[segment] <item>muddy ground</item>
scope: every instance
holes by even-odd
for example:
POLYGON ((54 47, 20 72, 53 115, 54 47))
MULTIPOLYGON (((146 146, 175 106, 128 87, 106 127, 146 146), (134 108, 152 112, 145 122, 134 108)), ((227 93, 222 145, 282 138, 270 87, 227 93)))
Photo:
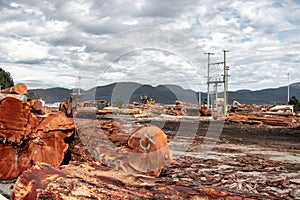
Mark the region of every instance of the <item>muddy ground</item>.
MULTIPOLYGON (((263 199, 300 199, 300 128, 257 127, 250 125, 244 125, 226 122, 215 121, 213 122, 205 121, 197 122, 193 120, 161 121, 155 119, 147 123, 154 124, 162 128, 168 136, 171 151, 176 164, 170 164, 165 166, 159 178, 159 184, 167 186, 174 185, 183 194, 187 194, 187 198, 194 193, 200 188, 209 186, 233 195, 241 196, 246 198, 263 199)), ((92 160, 91 156, 83 148, 78 137, 71 141, 71 158, 74 160, 83 161, 92 160)), ((0 185, 0 193, 8 197, 13 181, 5 180, 0 185)))

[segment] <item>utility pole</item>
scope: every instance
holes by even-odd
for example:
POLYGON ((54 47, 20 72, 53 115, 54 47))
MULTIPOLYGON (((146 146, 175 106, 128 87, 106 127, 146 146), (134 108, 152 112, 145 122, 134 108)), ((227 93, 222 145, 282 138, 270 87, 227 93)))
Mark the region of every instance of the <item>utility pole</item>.
MULTIPOLYGON (((222 62, 211 63, 210 60, 210 55, 215 55, 212 53, 204 53, 208 55, 208 66, 207 85, 207 96, 208 110, 210 107, 210 84, 215 84, 216 90, 216 100, 217 102, 217 89, 218 83, 222 83, 224 86, 224 95, 223 108, 223 112, 225 116, 227 113, 227 106, 228 98, 227 94, 228 90, 228 72, 229 68, 230 67, 226 66, 226 53, 229 51, 227 50, 223 50, 224 54, 224 61, 222 62), (210 66, 213 65, 220 65, 218 64, 222 64, 224 65, 223 69, 224 71, 223 80, 215 81, 210 81, 210 66)), ((216 102, 216 107, 217 107, 217 103, 216 102)))
POLYGON ((228 114, 227 113, 227 105, 228 99, 227 95, 228 89, 228 72, 229 68, 230 67, 226 66, 226 53, 228 52, 227 50, 223 50, 224 54, 224 70, 223 68, 224 72, 223 80, 224 84, 224 103, 223 107, 224 111, 224 115, 228 114))
POLYGON ((287 101, 289 104, 290 97, 289 99, 290 94, 290 90, 289 77, 289 73, 287 74, 288 76, 288 89, 287 93, 288 91, 287 96, 287 101))
POLYGON ((215 101, 216 111, 218 114, 218 82, 215 82, 215 101))
POLYGON ((81 77, 79 75, 78 80, 79 78, 78 89, 78 94, 80 94, 80 83, 81 77))
POLYGON ((215 54, 213 53, 204 53, 208 55, 208 63, 207 78, 207 100, 208 110, 210 110, 210 56, 215 54))

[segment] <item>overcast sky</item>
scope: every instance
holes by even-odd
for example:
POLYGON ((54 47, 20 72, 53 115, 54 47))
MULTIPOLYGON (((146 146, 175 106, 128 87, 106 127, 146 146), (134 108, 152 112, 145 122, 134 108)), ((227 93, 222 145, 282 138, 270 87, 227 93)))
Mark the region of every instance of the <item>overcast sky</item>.
MULTIPOLYGON (((230 68, 229 90, 248 89, 254 90, 287 85, 289 72, 291 82, 300 82, 300 0, 276 0, 242 1, 228 0, 224 1, 212 0, 203 1, 199 0, 96 0, 92 1, 82 0, 67 1, 53 0, 49 1, 33 0, 16 1, 0 0, 0 67, 10 72, 16 82, 23 82, 30 88, 38 88, 61 87, 71 88, 79 86, 86 89, 99 85, 120 81, 130 81, 155 85, 164 84, 177 84, 185 88, 206 91, 207 59, 205 52, 216 53, 211 58, 211 62, 223 62, 223 49, 230 50, 227 54, 227 63, 230 68)), ((211 79, 217 80, 222 78, 222 65, 212 65, 211 70, 211 79)))

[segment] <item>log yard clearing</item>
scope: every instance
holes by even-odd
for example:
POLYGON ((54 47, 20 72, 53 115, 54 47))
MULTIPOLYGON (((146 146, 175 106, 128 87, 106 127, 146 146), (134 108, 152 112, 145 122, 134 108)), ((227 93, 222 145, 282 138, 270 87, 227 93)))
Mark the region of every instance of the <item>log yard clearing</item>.
POLYGON ((300 117, 292 113, 288 107, 280 107, 275 109, 270 106, 234 105, 228 107, 230 113, 226 116, 218 116, 201 105, 195 105, 177 101, 170 105, 158 104, 150 100, 131 104, 124 108, 112 107, 107 101, 85 101, 75 105, 67 101, 61 106, 59 111, 45 107, 36 100, 31 102, 22 96, 28 91, 25 85, 16 85, 15 87, 1 92, 0 103, 0 147, 1 151, 0 180, 0 199, 124 199, 300 199, 300 117))

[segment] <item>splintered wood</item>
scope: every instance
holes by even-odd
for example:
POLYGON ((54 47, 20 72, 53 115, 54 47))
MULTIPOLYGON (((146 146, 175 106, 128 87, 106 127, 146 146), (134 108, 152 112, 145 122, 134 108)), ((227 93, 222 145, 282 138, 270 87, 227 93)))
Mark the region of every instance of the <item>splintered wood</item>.
POLYGON ((34 164, 40 162, 45 162, 50 164, 55 167, 59 166, 64 158, 64 155, 69 145, 64 142, 64 138, 71 136, 74 132, 75 127, 73 120, 66 117, 63 113, 59 112, 50 114, 42 119, 38 119, 38 117, 31 112, 30 103, 22 103, 19 99, 8 97, 0 100, 0 152, 1 156, 0 167, 0 179, 10 179, 15 178, 28 168, 29 168, 34 164))
POLYGON ((104 166, 99 163, 85 163, 73 162, 66 166, 61 166, 59 170, 45 164, 39 164, 23 173, 18 179, 13 189, 12 196, 13 200, 28 199, 121 199, 184 199, 226 199, 249 200, 253 199, 220 191, 213 187, 198 186, 192 185, 188 187, 183 184, 184 182, 178 182, 161 178, 156 178, 124 173, 124 172, 111 169, 104 166))

